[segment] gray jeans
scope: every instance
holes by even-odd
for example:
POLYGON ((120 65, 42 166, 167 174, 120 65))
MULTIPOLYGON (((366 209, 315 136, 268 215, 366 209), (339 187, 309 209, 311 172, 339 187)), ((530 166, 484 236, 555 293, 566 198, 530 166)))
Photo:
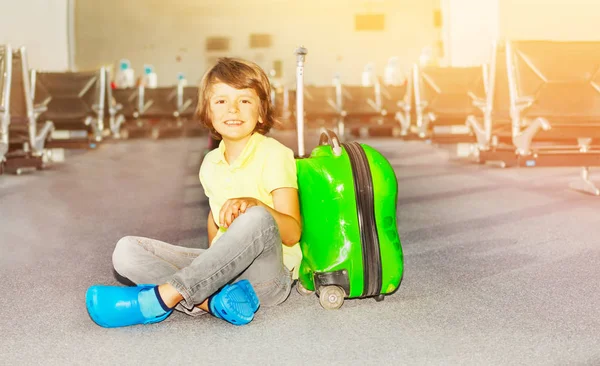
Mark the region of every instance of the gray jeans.
POLYGON ((258 295, 262 306, 273 306, 285 301, 289 295, 292 281, 290 271, 283 265, 282 246, 278 227, 271 214, 263 207, 251 207, 234 221, 223 235, 208 249, 187 248, 173 245, 152 239, 129 236, 120 239, 115 248, 113 255, 113 266, 117 273, 137 284, 158 284, 169 283, 184 297, 176 309, 193 315, 203 313, 195 307, 228 283, 243 279, 249 280, 258 295))

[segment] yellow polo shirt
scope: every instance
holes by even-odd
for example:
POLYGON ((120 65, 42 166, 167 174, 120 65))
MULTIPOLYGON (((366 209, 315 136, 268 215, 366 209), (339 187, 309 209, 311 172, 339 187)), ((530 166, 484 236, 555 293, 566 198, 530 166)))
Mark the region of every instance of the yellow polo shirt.
MULTIPOLYGON (((213 150, 206 155, 200 168, 199 177, 209 201, 210 208, 218 226, 218 216, 222 206, 228 199, 240 197, 253 197, 274 209, 272 191, 279 188, 298 188, 296 172, 296 166, 292 150, 288 148, 276 140, 265 136, 259 133, 254 133, 249 140, 238 158, 230 165, 225 158, 225 145, 222 141, 218 148, 213 150)), ((283 244, 283 263, 292 273, 294 279, 298 278, 298 269, 302 258, 302 254, 299 244, 290 247, 283 244)), ((213 240, 213 244, 227 229, 220 226, 217 234, 213 240)))

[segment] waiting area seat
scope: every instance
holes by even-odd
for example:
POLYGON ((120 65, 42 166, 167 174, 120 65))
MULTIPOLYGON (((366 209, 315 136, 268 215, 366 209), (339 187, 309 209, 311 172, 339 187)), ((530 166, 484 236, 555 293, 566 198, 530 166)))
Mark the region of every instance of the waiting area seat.
POLYGON ((337 129, 339 125, 343 126, 343 118, 344 116, 341 103, 341 90, 335 86, 324 86, 306 85, 304 88, 304 107, 305 119, 307 128, 332 128, 337 129))
POLYGON ((482 116, 485 103, 485 66, 469 67, 440 67, 428 66, 423 68, 414 66, 416 120, 415 125, 416 133, 422 138, 428 138, 437 143, 448 143, 475 142, 475 138, 466 126, 468 116, 482 116))
MULTIPOLYGON (((394 85, 380 84, 379 88, 381 108, 387 116, 393 116, 393 118, 399 125, 400 129, 399 136, 406 136, 409 134, 411 122, 412 96, 412 78, 408 77, 401 85, 394 85)), ((391 135, 397 136, 396 132, 391 135)))
POLYGON ((56 147, 79 148, 94 148, 102 139, 102 132, 104 128, 104 114, 106 91, 106 71, 102 68, 98 70, 83 72, 41 72, 31 71, 31 77, 34 85, 33 94, 34 103, 42 105, 46 108, 38 117, 39 122, 53 122, 55 129, 52 134, 52 140, 49 146, 56 147))
MULTIPOLYGON (((572 188, 600 196, 600 191, 589 178, 590 166, 600 166, 600 148, 594 143, 600 136, 600 63, 600 42, 515 41, 507 41, 505 47, 505 67, 500 67, 495 80, 495 89, 507 87, 509 93, 499 93, 501 102, 494 98, 494 111, 489 126, 494 123, 494 115, 499 114, 504 121, 508 115, 510 119, 511 139, 509 143, 489 143, 495 140, 488 126, 486 133, 489 139, 480 143, 480 161, 493 161, 505 166, 515 165, 525 167, 554 166, 582 166, 581 179, 571 184, 572 188), (501 74, 502 70, 506 70, 506 85, 501 74), (508 104, 504 98, 508 94, 508 104)), ((502 65, 500 59, 496 57, 496 65, 502 65)))
POLYGON ((376 130, 389 129, 389 135, 393 135, 394 128, 398 136, 400 133, 399 123, 394 119, 398 106, 389 111, 383 106, 381 87, 379 83, 376 84, 371 86, 353 85, 342 85, 341 89, 342 99, 342 106, 345 117, 345 126, 356 135, 365 136, 369 135, 376 130))
POLYGON ((197 111, 199 99, 199 88, 196 86, 186 86, 180 85, 178 88, 177 105, 179 116, 182 122, 185 136, 196 136, 206 134, 206 129, 198 118, 197 115, 197 111))
POLYGON ((10 113, 10 98, 12 69, 12 47, 4 45, 6 46, 0 46, 0 174, 4 165, 6 153, 8 152, 9 146, 9 135, 10 113))
POLYGON ((173 86, 150 88, 142 86, 137 88, 113 89, 112 94, 115 102, 118 106, 124 122, 121 127, 120 136, 125 137, 143 137, 150 136, 156 139, 162 137, 175 137, 187 135, 201 135, 205 130, 195 116, 198 103, 198 87, 173 86))
MULTIPOLYGON (((363 136, 370 135, 398 136, 406 135, 410 125, 411 99, 411 89, 409 80, 399 85, 383 85, 378 81, 373 85, 368 86, 356 85, 347 85, 337 82, 330 86, 322 86, 308 85, 304 87, 304 115, 307 128, 312 129, 326 128, 336 130, 339 136, 343 136, 345 132, 363 136)), ((296 91, 287 87, 280 87, 272 91, 272 99, 275 115, 279 122, 275 127, 281 129, 294 129, 296 112, 296 91)))
POLYGON ((273 128, 280 130, 291 130, 296 129, 296 91, 286 86, 282 86, 278 88, 273 88, 271 95, 271 100, 273 107, 273 111, 276 122, 273 128))
MULTIPOLYGON (((370 78, 367 85, 344 84, 337 76, 331 85, 304 85, 303 112, 306 135, 324 128, 335 130, 341 139, 378 136, 396 137, 400 140, 419 139, 439 146, 468 145, 468 153, 480 163, 495 163, 505 167, 573 166, 582 167, 581 179, 573 187, 600 196, 600 190, 589 179, 590 167, 600 165, 600 66, 600 42, 511 41, 495 44, 488 64, 471 67, 414 66, 409 77, 394 79, 397 84, 386 86, 379 77, 370 78)), ((38 72, 27 68, 25 50, 0 49, 0 66, 3 72, 0 78, 0 161, 3 167, 43 167, 49 156, 48 147, 72 145, 79 141, 91 146, 106 137, 123 138, 138 136, 164 137, 198 135, 207 133, 197 113, 199 87, 181 84, 151 88, 144 86, 122 89, 109 87, 110 73, 105 69, 88 72, 38 72)), ((273 85, 270 96, 275 120, 274 131, 295 138, 297 110, 295 89, 285 84, 273 85)))
POLYGON ((51 159, 50 151, 46 148, 55 125, 50 121, 38 122, 37 117, 46 111, 46 106, 34 103, 30 87, 31 83, 27 59, 27 53, 24 47, 14 50, 9 46, 4 46, 2 54, 3 58, 3 71, 2 126, 2 151, 6 150, 3 156, 3 171, 6 172, 19 174, 25 171, 43 168, 51 159))
POLYGON ((179 109, 177 103, 177 87, 171 86, 167 87, 148 88, 144 87, 140 87, 140 96, 142 109, 140 111, 140 116, 138 123, 142 122, 142 128, 146 128, 150 130, 151 136, 156 139, 162 136, 181 136, 183 124, 179 119, 179 109))
MULTIPOLYGON (((113 89, 108 83, 106 88, 104 116, 108 118, 108 123, 104 124, 103 136, 111 136, 116 139, 121 138, 121 126, 125 121, 125 117, 122 112, 123 108, 123 104, 117 102, 117 99, 113 95, 113 89)), ((106 75, 105 80, 111 80, 111 73, 107 70, 105 70, 106 75)))
POLYGON ((511 109, 508 75, 506 65, 506 54, 505 47, 498 44, 494 44, 489 66, 486 70, 485 77, 486 83, 484 100, 475 100, 474 103, 485 103, 479 106, 484 114, 471 114, 467 119, 467 124, 476 138, 480 161, 485 161, 487 156, 491 156, 507 149, 507 147, 512 146, 512 132, 511 109))

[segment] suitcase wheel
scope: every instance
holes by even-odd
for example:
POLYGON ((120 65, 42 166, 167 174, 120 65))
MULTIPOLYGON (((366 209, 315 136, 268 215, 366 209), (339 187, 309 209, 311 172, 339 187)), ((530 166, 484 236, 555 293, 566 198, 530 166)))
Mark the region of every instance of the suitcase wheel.
POLYGON ((343 305, 345 294, 344 290, 341 287, 333 285, 321 287, 319 293, 320 303, 323 308, 327 310, 332 310, 339 309, 343 305))
POLYGON ((303 296, 307 296, 312 294, 315 292, 305 288, 300 282, 298 280, 296 288, 298 293, 303 296))
POLYGON ((385 296, 380 294, 381 295, 376 296, 375 298, 376 302, 380 302, 384 300, 385 298, 385 296))

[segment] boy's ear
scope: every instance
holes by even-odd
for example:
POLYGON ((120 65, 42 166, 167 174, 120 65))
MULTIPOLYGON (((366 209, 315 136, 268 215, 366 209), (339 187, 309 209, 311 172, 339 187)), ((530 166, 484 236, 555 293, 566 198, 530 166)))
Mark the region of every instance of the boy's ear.
POLYGON ((261 116, 259 115, 258 119, 258 123, 261 123, 262 125, 263 121, 263 120, 261 116))

